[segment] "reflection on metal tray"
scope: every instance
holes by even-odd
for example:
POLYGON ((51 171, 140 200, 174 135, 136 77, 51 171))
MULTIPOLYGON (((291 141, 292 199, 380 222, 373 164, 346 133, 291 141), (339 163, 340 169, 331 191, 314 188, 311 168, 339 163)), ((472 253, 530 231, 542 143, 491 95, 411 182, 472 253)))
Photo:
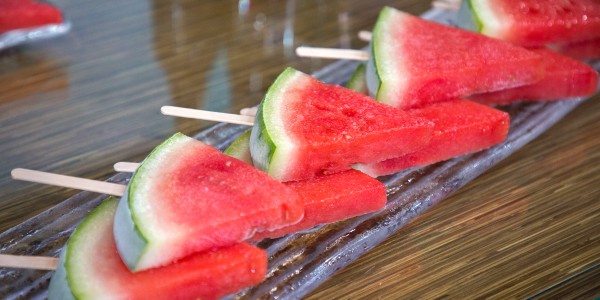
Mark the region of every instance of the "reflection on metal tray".
MULTIPOLYGON (((511 114, 511 130, 505 142, 490 149, 444 162, 403 172, 382 178, 388 190, 388 202, 385 209, 375 213, 320 227, 307 232, 290 235, 276 240, 264 241, 258 245, 268 250, 270 259, 268 275, 264 282, 257 286, 228 297, 233 299, 274 298, 299 298, 309 293, 335 273, 380 243, 408 222, 448 196, 467 183, 545 131, 578 105, 583 100, 576 99, 545 103, 519 103, 504 108, 511 114)), ((51 209, 15 227, 0 235, 0 252, 13 254, 57 256, 75 226, 107 196, 83 192, 68 199, 51 209)), ((30 270, 0 269, 0 298, 44 298, 51 272, 30 270)), ((198 134, 197 138, 222 150, 247 129, 241 125, 218 124, 198 134)), ((346 61, 338 61, 312 74, 324 82, 341 84, 348 80, 357 63, 346 61)), ((431 10, 423 17, 446 23, 450 22, 454 15, 440 10, 431 10)), ((109 181, 126 184, 130 175, 121 173, 112 177, 109 181)))
POLYGON ((68 22, 44 26, 29 29, 14 30, 0 34, 0 50, 15 46, 17 45, 40 40, 52 38, 63 35, 70 31, 72 25, 68 22))

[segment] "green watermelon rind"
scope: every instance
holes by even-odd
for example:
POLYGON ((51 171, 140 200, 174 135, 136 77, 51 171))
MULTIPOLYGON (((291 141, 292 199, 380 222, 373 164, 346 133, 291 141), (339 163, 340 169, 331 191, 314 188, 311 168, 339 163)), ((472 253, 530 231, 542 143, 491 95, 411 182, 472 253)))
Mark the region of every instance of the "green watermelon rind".
POLYGON ((466 0, 462 2, 458 14, 457 22, 459 27, 468 30, 477 32, 481 32, 483 28, 483 24, 481 19, 478 13, 473 7, 472 0, 466 0))
POLYGON ((384 7, 381 11, 375 24, 372 34, 372 40, 371 40, 369 60, 367 63, 367 82, 368 88, 372 97, 381 102, 379 97, 382 86, 382 77, 377 67, 377 57, 376 53, 378 53, 379 44, 375 41, 379 39, 380 25, 384 18, 387 11, 388 7, 384 7))
POLYGON ((243 161, 251 165, 252 163, 251 158, 249 162, 247 159, 249 155, 249 144, 250 140, 251 130, 248 130, 242 134, 231 143, 229 147, 225 149, 224 154, 228 155, 232 157, 243 161))
POLYGON ((504 39, 504 28, 509 27, 507 24, 513 21, 509 17, 502 15, 499 9, 492 7, 492 3, 490 1, 480 0, 468 0, 463 2, 458 14, 458 26, 464 29, 478 32, 484 35, 500 39, 504 39))
POLYGON ((81 266, 80 262, 76 261, 75 253, 79 250, 79 244, 92 232, 98 229, 97 222, 106 214, 113 214, 118 205, 118 200, 113 197, 109 197, 88 215, 76 228, 67 242, 60 255, 60 260, 57 269, 53 275, 50 282, 48 294, 48 299, 89 299, 94 295, 90 295, 77 283, 83 279, 77 274, 77 269, 81 266))
POLYGON ((285 95, 288 86, 293 86, 296 78, 302 73, 289 66, 279 75, 267 91, 258 109, 255 125, 252 129, 250 141, 250 149, 254 166, 275 178, 280 178, 282 173, 286 172, 285 167, 290 158, 289 155, 294 146, 291 138, 286 134, 284 130, 276 130, 277 127, 282 128, 284 127, 283 121, 278 123, 276 118, 280 116, 277 105, 284 104, 285 95))
POLYGON ((366 66, 363 64, 359 64, 352 75, 349 81, 347 82, 346 87, 349 89, 356 91, 360 93, 368 93, 368 88, 366 85, 366 66))
POLYGON ((138 189, 139 178, 148 172, 149 164, 155 160, 154 157, 178 142, 189 138, 181 133, 177 133, 168 139, 155 148, 144 160, 133 175, 116 212, 114 230, 115 240, 121 257, 130 270, 135 272, 141 270, 140 259, 147 254, 151 241, 149 233, 144 231, 144 220, 140 215, 136 214, 135 203, 137 199, 135 196, 138 189))
MULTIPOLYGON (((399 65, 403 58, 397 53, 384 48, 391 43, 386 35, 388 29, 385 27, 389 25, 391 19, 401 13, 390 7, 384 7, 381 11, 376 22, 372 35, 370 59, 367 64, 367 84, 372 97, 374 97, 379 102, 393 106, 398 106, 401 99, 398 99, 399 95, 393 95, 389 92, 396 90, 395 93, 401 93, 400 89, 406 89, 406 82, 407 78, 403 76, 402 71, 398 74, 397 66, 393 66, 393 64, 399 65), (403 83, 405 87, 397 87, 403 83), (386 77, 386 72, 391 73, 386 77)), ((400 43, 402 41, 392 41, 400 43)))

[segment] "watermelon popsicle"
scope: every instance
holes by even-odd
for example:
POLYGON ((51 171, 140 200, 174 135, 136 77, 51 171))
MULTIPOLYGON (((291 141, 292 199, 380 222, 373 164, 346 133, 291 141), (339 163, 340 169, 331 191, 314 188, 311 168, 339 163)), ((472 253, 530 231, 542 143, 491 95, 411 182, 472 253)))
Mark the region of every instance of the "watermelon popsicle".
POLYGON ((554 45, 548 46, 552 49, 560 53, 576 59, 582 60, 595 59, 600 59, 600 38, 595 39, 578 42, 558 45, 554 45))
POLYGON ((212 248, 231 245, 249 239, 256 231, 270 231, 299 222, 304 212, 300 197, 295 192, 269 177, 268 175, 201 142, 180 134, 176 134, 156 148, 144 161, 133 175, 121 201, 115 217, 114 234, 118 250, 123 260, 133 272, 165 265, 191 254, 212 248))
MULTIPOLYGON (((382 209, 387 201, 385 186, 380 182, 359 171, 352 170, 329 175, 323 175, 307 180, 286 182, 285 184, 300 195, 305 211, 301 221, 293 225, 287 226, 275 231, 258 233, 250 240, 257 241, 266 238, 274 238, 295 232, 309 229, 317 225, 336 222, 353 217, 373 212, 382 209)), ((249 144, 250 138, 250 130, 238 137, 225 151, 226 154, 251 164, 249 144)))
POLYGON ((543 57, 545 64, 545 77, 540 81, 533 84, 500 91, 473 95, 468 98, 478 102, 490 105, 501 104, 508 104, 519 100, 538 101, 548 101, 565 99, 586 96, 593 94, 597 91, 598 83, 598 72, 588 65, 570 58, 546 49, 531 50, 539 54, 543 57))
POLYGON ((535 0, 464 0, 459 11, 458 25, 463 28, 481 33, 488 36, 504 40, 515 44, 529 47, 543 46, 547 44, 560 44, 569 43, 600 38, 600 3, 596 0, 571 0, 567 1, 535 0))
POLYGON ((62 16, 59 9, 47 3, 30 0, 0 0, 0 34, 9 31, 19 29, 25 29, 52 24, 59 24, 63 22, 62 16))
POLYGON ((502 142, 506 138, 509 127, 509 117, 507 113, 474 102, 463 100, 455 100, 446 102, 432 104, 420 109, 415 109, 408 111, 418 116, 429 119, 435 123, 434 133, 429 144, 421 150, 399 157, 371 164, 356 165, 355 168, 375 177, 392 174, 409 168, 426 165, 442 161, 458 156, 478 151, 502 142))
POLYGON ((249 286, 255 285, 262 281, 266 273, 267 263, 266 253, 261 249, 245 244, 239 244, 217 250, 196 254, 164 267, 137 273, 130 272, 119 257, 113 237, 113 218, 118 205, 116 198, 109 198, 93 211, 89 215, 75 230, 62 251, 58 269, 52 276, 48 294, 49 299, 166 299, 215 299, 249 286))
POLYGON ((251 134, 250 149, 254 166, 266 172, 274 178, 283 182, 308 179, 324 174, 329 174, 350 169, 351 164, 373 162, 399 156, 416 150, 428 143, 433 125, 428 121, 411 116, 400 110, 381 104, 366 96, 342 87, 323 83, 299 71, 289 68, 280 75, 269 89, 259 107, 251 134))
POLYGON ((498 90, 535 83, 543 77, 543 62, 539 55, 519 47, 474 33, 425 20, 385 6, 380 14, 372 34, 370 59, 367 63, 367 84, 371 95, 379 101, 403 109, 421 107, 430 103, 445 101, 473 94, 498 90))

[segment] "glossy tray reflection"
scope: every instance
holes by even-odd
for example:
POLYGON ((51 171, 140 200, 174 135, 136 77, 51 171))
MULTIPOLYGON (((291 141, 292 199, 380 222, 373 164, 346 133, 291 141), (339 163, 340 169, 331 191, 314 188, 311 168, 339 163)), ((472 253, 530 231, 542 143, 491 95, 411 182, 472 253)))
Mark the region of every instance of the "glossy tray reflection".
POLYGON ((15 46, 26 43, 33 42, 40 40, 48 39, 60 36, 65 34, 69 32, 71 28, 71 23, 67 22, 63 22, 65 23, 49 25, 28 29, 13 30, 5 33, 0 34, 0 50, 15 46))
MULTIPOLYGON (((383 211, 316 228, 310 231, 260 243, 270 254, 268 277, 262 284, 229 297, 235 299, 274 298, 299 298, 309 293, 332 275, 381 242, 408 222, 448 196, 467 183, 545 131, 580 103, 581 99, 546 103, 523 103, 505 107, 511 116, 511 129, 507 140, 502 144, 484 151, 428 166, 381 178, 388 190, 388 203, 383 211)), ((70 198, 53 208, 17 226, 0 235, 0 253, 57 256, 74 227, 107 196, 83 192, 70 198)), ((0 269, 0 299, 21 298, 28 299, 44 298, 51 272, 27 270, 0 269)), ((220 124, 199 133, 195 137, 222 150, 247 128, 243 126, 220 124)), ((348 79, 356 66, 354 62, 338 61, 313 74, 325 82, 342 84, 348 79)), ((445 22, 451 21, 453 14, 437 10, 426 13, 426 17, 445 22)), ((112 177, 109 181, 123 183, 128 181, 130 175, 121 173, 112 177)))

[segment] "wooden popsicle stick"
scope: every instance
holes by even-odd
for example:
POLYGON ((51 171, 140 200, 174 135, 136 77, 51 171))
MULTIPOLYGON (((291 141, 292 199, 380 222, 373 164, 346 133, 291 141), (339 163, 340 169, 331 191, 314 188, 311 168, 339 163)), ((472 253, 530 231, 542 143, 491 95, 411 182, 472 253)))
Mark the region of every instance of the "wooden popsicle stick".
POLYGON ((436 0, 431 3, 432 7, 454 11, 458 11, 460 8, 461 4, 461 0, 436 0))
POLYGON ((26 269, 49 270, 55 270, 58 265, 59 259, 54 257, 34 256, 11 255, 7 254, 0 254, 0 267, 17 268, 26 269))
POLYGON ((11 175, 13 179, 65 187, 100 193, 118 196, 122 196, 126 188, 125 185, 101 181, 87 179, 51 173, 32 170, 19 168, 11 170, 11 175))
POLYGON ((161 114, 172 116, 197 119, 213 121, 252 126, 254 123, 254 118, 252 117, 233 114, 222 113, 202 110, 185 108, 172 106, 165 106, 161 107, 161 114))
MULTIPOLYGON (((122 196, 126 189, 125 185, 101 181, 87 179, 45 172, 19 168, 11 170, 11 176, 14 179, 66 187, 95 192, 117 196, 122 196)), ((11 255, 7 254, 0 254, 0 267, 46 270, 55 270, 60 259, 54 257, 32 256, 11 255)))
POLYGON ((114 170, 118 172, 132 173, 135 172, 140 165, 140 163, 128 162, 118 162, 114 164, 114 170))
POLYGON ((301 46, 296 49, 296 54, 301 57, 313 57, 320 58, 339 59, 343 59, 365 61, 369 61, 369 53, 361 50, 347 49, 324 48, 312 47, 301 46))
POLYGON ((363 41, 370 42, 372 38, 372 32, 363 30, 360 30, 358 34, 359 39, 363 41))
POLYGON ((258 107, 251 107, 247 108, 242 108, 240 111, 240 115, 250 116, 255 117, 257 113, 258 107))

